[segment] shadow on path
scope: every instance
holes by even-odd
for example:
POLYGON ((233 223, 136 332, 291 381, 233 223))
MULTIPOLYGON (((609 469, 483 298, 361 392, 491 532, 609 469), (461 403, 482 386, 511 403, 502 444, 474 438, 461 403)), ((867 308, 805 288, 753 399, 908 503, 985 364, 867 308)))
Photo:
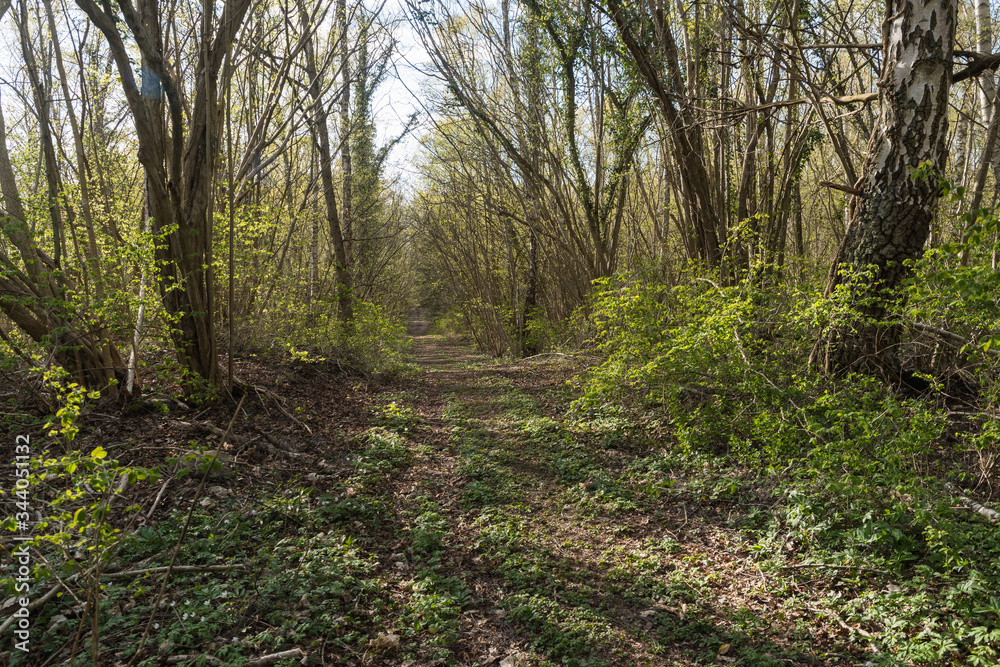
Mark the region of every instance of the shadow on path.
POLYGON ((604 665, 818 665, 853 664, 850 642, 818 642, 813 634, 830 625, 825 617, 796 611, 798 622, 780 620, 792 615, 769 588, 767 579, 747 554, 743 536, 724 516, 685 494, 649 495, 634 467, 663 461, 663 443, 646 440, 629 424, 598 434, 565 418, 569 397, 564 382, 580 368, 560 358, 537 362, 492 360, 447 337, 429 334, 427 319, 414 312, 409 323, 416 360, 425 371, 402 386, 425 425, 412 435, 425 449, 403 480, 409 494, 427 493, 447 516, 448 535, 439 562, 473 594, 466 613, 459 618, 463 638, 453 649, 461 664, 491 664, 520 652, 529 664, 604 665))

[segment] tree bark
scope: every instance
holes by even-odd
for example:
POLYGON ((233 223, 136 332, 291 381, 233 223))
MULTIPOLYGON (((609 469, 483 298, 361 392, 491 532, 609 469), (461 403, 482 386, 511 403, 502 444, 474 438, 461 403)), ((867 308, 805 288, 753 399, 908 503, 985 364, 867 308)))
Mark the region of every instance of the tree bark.
MULTIPOLYGON (((174 72, 178 70, 167 61, 160 22, 160 9, 156 0, 118 1, 119 12, 108 13, 93 0, 76 0, 78 5, 104 35, 117 68, 136 131, 139 147, 138 157, 147 177, 149 207, 156 234, 164 238, 155 250, 164 307, 174 320, 171 333, 180 365, 212 386, 221 385, 212 308, 215 287, 211 278, 212 226, 209 214, 213 166, 221 147, 208 126, 221 126, 217 101, 218 75, 229 46, 233 42, 250 5, 250 0, 226 0, 214 34, 204 31, 195 66, 194 101, 186 124, 180 83, 174 72), (143 60, 141 88, 136 83, 129 54, 119 30, 126 28, 132 34, 143 60), (169 120, 165 127, 162 121, 164 110, 169 120)), ((197 388, 185 382, 185 389, 189 394, 197 388)))
MULTIPOLYGON (((306 74, 310 81, 309 94, 313 102, 313 124, 311 129, 318 154, 318 163, 327 213, 327 221, 334 252, 333 256, 335 272, 337 277, 339 316, 346 327, 354 320, 353 303, 353 283, 344 240, 332 172, 333 154, 330 146, 328 120, 329 113, 322 98, 322 93, 314 48, 311 36, 305 46, 306 62, 306 74)), ((308 13, 300 3, 300 17, 303 23, 303 30, 306 34, 311 28, 308 24, 308 13)))
POLYGON ((898 289, 908 270, 903 263, 919 256, 924 249, 939 192, 938 175, 943 174, 947 155, 948 104, 957 8, 954 0, 887 0, 886 10, 884 64, 881 85, 881 120, 871 137, 859 198, 838 256, 832 266, 827 295, 839 287, 846 289, 851 313, 833 327, 824 345, 818 344, 812 353, 813 361, 821 361, 827 372, 852 370, 876 374, 894 382, 904 378, 896 352, 901 328, 891 322, 890 309, 899 296, 898 289), (923 177, 913 177, 914 168, 926 167, 923 177))
POLYGON ((344 248, 347 265, 353 267, 352 254, 354 218, 353 211, 352 176, 351 131, 352 125, 350 113, 351 89, 351 73, 348 40, 349 21, 346 6, 346 0, 338 0, 337 9, 337 19, 339 27, 339 44, 342 84, 340 99, 340 130, 341 138, 340 145, 342 176, 341 216, 344 248))
MULTIPOLYGON (((975 0, 975 16, 976 50, 980 53, 988 54, 992 53, 992 32, 991 9, 989 0, 975 0)), ((994 72, 988 68, 978 76, 979 84, 979 99, 981 112, 984 123, 988 125, 993 115, 993 102, 995 94, 994 72)))

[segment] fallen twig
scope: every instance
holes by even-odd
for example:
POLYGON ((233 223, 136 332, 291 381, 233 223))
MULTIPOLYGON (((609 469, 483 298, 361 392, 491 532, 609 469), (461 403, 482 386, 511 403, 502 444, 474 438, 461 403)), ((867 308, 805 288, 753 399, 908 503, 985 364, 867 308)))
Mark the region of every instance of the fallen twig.
POLYGON ((853 627, 845 623, 836 613, 831 610, 814 608, 810 607, 806 607, 804 608, 815 613, 825 614, 830 618, 835 621, 843 628, 846 630, 855 632, 865 637, 870 639, 874 637, 874 635, 862 629, 853 627))
POLYGON ((280 443, 280 441, 273 436, 261 430, 258 432, 260 432, 266 440, 265 447, 271 454, 293 458, 308 458, 307 454, 292 451, 283 447, 280 443))
MULTIPOLYGON (((80 575, 74 574, 66 579, 65 582, 58 582, 42 596, 31 602, 28 607, 29 611, 36 611, 54 598, 68 584, 78 579, 80 575)), ((109 579, 129 578, 146 574, 160 574, 165 572, 170 568, 164 567, 155 567, 143 569, 118 572, 102 573, 101 578, 109 579)), ((242 564, 219 566, 174 566, 172 572, 176 573, 195 572, 220 572, 245 568, 242 564)), ((16 619, 12 615, 0 625, 0 634, 6 631, 16 619)))
POLYGON ((224 572, 236 569, 242 569, 246 566, 242 564, 234 564, 232 565, 208 566, 174 566, 172 569, 165 566, 118 572, 107 573, 103 573, 101 577, 111 579, 128 578, 150 574, 161 574, 169 570, 174 573, 207 572, 224 572))
POLYGON ((556 356, 557 357, 562 357, 570 359, 588 359, 600 361, 603 360, 599 357, 582 354, 570 354, 559 352, 546 352, 522 358, 520 361, 527 361, 544 357, 556 356))
POLYGON ((281 413, 287 418, 301 427, 311 435, 313 434, 310 428, 287 411, 281 403, 280 398, 266 388, 254 386, 255 391, 263 394, 272 400, 272 401, 281 413))
MULTIPOLYGON (((927 324, 916 322, 910 323, 913 328, 926 333, 931 333, 957 344, 964 346, 969 345, 975 345, 975 342, 953 332, 927 324)), ((979 350, 994 356, 1000 356, 1000 349, 995 348, 985 349, 978 347, 979 350)))
POLYGON ((226 438, 226 432, 209 422, 201 421, 194 421, 190 422, 175 420, 175 423, 185 428, 205 431, 217 436, 221 439, 225 439, 232 444, 237 445, 243 445, 246 439, 241 436, 231 433, 226 438))
POLYGON ((783 566, 782 567, 783 570, 790 569, 825 568, 840 570, 854 570, 864 572, 868 572, 880 574, 887 576, 892 576, 889 572, 882 570, 858 566, 837 565, 818 563, 801 563, 783 566))
POLYGON ((160 489, 151 507, 146 516, 146 520, 150 520, 154 512, 161 500, 169 483, 171 478, 167 477, 160 489))
POLYGON ((169 665, 178 664, 186 662, 195 662, 198 660, 203 660, 212 664, 223 664, 222 661, 215 657, 207 654, 195 655, 182 655, 184 654, 167 657, 164 662, 169 665))
POLYGON ((948 484, 945 486, 960 500, 964 503, 971 509, 987 518, 990 522, 997 523, 1000 519, 1000 512, 987 507, 976 501, 969 498, 956 489, 952 485, 948 484))
POLYGON ((294 649, 267 655, 252 659, 245 663, 246 667, 262 667, 266 665, 270 665, 284 659, 297 658, 305 657, 306 653, 299 648, 294 649))
MULTIPOLYGON (((28 604, 28 611, 34 611, 40 608, 56 596, 57 594, 64 586, 63 582, 57 583, 41 597, 28 604)), ((17 619, 12 615, 0 625, 0 634, 3 634, 17 619)), ((79 575, 73 575, 67 579, 66 583, 77 579, 79 575)))

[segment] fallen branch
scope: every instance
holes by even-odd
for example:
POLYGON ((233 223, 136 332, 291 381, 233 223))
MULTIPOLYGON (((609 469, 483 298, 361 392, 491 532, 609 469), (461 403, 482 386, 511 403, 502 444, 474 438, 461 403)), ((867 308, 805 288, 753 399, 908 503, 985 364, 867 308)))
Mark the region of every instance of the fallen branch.
POLYGON ((1000 519, 1000 512, 987 507, 976 501, 969 498, 956 489, 951 484, 946 484, 947 488, 960 500, 969 508, 982 515, 992 522, 997 523, 1000 519))
POLYGON ((167 478, 162 485, 151 507, 146 516, 147 521, 151 519, 154 512, 161 500, 169 483, 171 478, 167 476, 167 478))
MULTIPOLYGON (((65 582, 58 582, 41 597, 34 600, 28 606, 28 611, 36 611, 53 599, 66 585, 75 581, 79 578, 78 573, 66 578, 65 582)), ((109 573, 102 573, 101 577, 107 579, 130 578, 146 574, 159 574, 167 571, 168 567, 157 567, 144 569, 109 573)), ((219 572, 245 568, 243 564, 221 566, 175 566, 171 572, 219 572)), ((0 634, 6 631, 16 619, 12 615, 0 625, 0 634)))
POLYGON ((265 447, 271 454, 293 458, 308 458, 307 454, 292 451, 283 447, 278 439, 262 430, 257 429, 266 440, 265 447))
POLYGON ((103 573, 101 577, 110 579, 129 578, 150 574, 161 574, 168 571, 175 573, 208 572, 224 572, 236 569, 242 569, 246 567, 242 564, 236 564, 232 565, 212 566, 174 566, 172 569, 168 567, 158 567, 118 572, 107 573, 103 573))
POLYGON ((831 610, 821 609, 810 607, 803 607, 812 612, 826 615, 833 620, 837 622, 840 626, 846 630, 858 633, 862 636, 871 639, 874 635, 862 629, 853 627, 844 622, 836 613, 831 610))
POLYGON ((305 652, 298 648, 294 649, 267 655, 252 659, 245 663, 246 667, 262 667, 266 665, 270 665, 284 659, 297 658, 302 658, 306 656, 305 652))
POLYGON ((179 664, 191 661, 193 663, 199 660, 203 660, 208 663, 222 665, 222 661, 215 657, 207 654, 195 655, 182 655, 184 654, 167 657, 164 662, 168 665, 179 664))
POLYGON ((562 357, 570 359, 589 359, 601 361, 601 358, 589 355, 579 354, 570 354, 559 352, 545 352, 520 359, 520 361, 527 361, 544 357, 556 356, 557 357, 562 357))
POLYGON ((887 576, 892 576, 889 572, 882 570, 857 566, 838 565, 818 563, 802 563, 782 566, 781 570, 817 568, 826 568, 838 570, 866 572, 876 573, 887 576))
POLYGON ((235 445, 242 445, 245 441, 244 437, 231 433, 226 438, 226 432, 209 422, 199 421, 188 422, 177 420, 174 423, 185 428, 204 431, 210 433, 235 445))
MULTIPOLYGON (((927 324, 916 322, 912 322, 911 326, 919 331, 935 334, 945 339, 962 346, 971 345, 976 345, 973 341, 953 332, 927 324)), ((982 351, 993 356, 1000 356, 1000 349, 991 348, 985 350, 978 348, 982 351)))
POLYGON ((564 353, 558 352, 546 352, 522 358, 521 361, 526 361, 543 357, 553 356, 557 356, 570 358, 572 356, 564 353))
POLYGON ((313 434, 310 428, 295 417, 286 410, 278 397, 266 388, 254 386, 255 391, 266 396, 271 399, 280 412, 287 418, 297 424, 311 435, 313 434))
MULTIPOLYGON (((34 611, 40 608, 55 597, 64 586, 64 582, 59 582, 48 591, 40 598, 31 602, 28 606, 28 611, 34 611)), ((0 636, 17 620, 12 615, 0 625, 0 636)), ((73 575, 66 579, 66 584, 78 578, 78 575, 73 575)))

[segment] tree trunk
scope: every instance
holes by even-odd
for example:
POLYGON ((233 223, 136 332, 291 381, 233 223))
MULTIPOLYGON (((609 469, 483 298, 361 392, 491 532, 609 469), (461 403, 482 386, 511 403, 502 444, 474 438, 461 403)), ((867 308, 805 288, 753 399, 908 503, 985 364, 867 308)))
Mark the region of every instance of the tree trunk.
POLYGON ((955 0, 888 0, 882 82, 881 120, 871 138, 860 195, 838 256, 832 267, 827 295, 840 286, 848 291, 848 302, 852 310, 845 321, 835 324, 824 345, 814 347, 813 361, 821 361, 827 371, 858 371, 876 374, 897 382, 902 371, 896 353, 901 328, 891 322, 890 308, 898 297, 898 289, 907 273, 904 261, 917 258, 923 252, 939 191, 938 175, 943 173, 947 156, 948 97, 951 81, 951 61, 957 12, 955 0), (923 165, 933 171, 915 179, 913 170, 923 165))
MULTIPOLYGON (((124 94, 134 122, 139 146, 138 158, 147 176, 149 209, 158 235, 164 237, 156 251, 162 298, 167 313, 173 318, 171 333, 180 365, 212 386, 220 386, 213 307, 214 286, 211 271, 213 232, 209 214, 213 167, 221 146, 209 128, 221 126, 217 101, 218 75, 229 47, 240 28, 251 0, 229 0, 224 6, 214 34, 206 30, 202 35, 194 75, 194 101, 186 124, 180 83, 175 74, 177 68, 167 61, 160 22, 160 9, 156 0, 140 0, 138 7, 129 0, 117 2, 120 14, 108 14, 93 0, 77 0, 78 5, 105 37, 118 70, 124 94), (127 27, 142 57, 141 91, 134 78, 132 61, 120 31, 127 27), (166 101, 167 126, 163 126, 164 97, 166 101)), ((185 391, 191 393, 197 388, 185 381, 185 391)))
POLYGON ((353 211, 352 178, 351 129, 350 107, 351 93, 351 72, 349 55, 348 36, 349 23, 345 0, 338 0, 337 11, 337 18, 340 34, 339 38, 342 84, 340 99, 340 124, 341 140, 340 145, 342 176, 341 216, 345 258, 348 266, 353 267, 352 254, 354 218, 353 211))
MULTIPOLYGON (((318 191, 314 191, 313 206, 314 212, 311 217, 310 256, 310 269, 308 303, 314 308, 314 303, 319 292, 319 255, 320 221, 318 214, 318 191)), ((310 148, 310 182, 314 182, 318 178, 316 174, 318 170, 315 143, 310 148)))
MULTIPOLYGON (((981 53, 991 54, 993 49, 993 37, 991 7, 990 0, 975 0, 975 11, 976 50, 981 53)), ((991 125, 995 115, 996 91, 995 75, 993 69, 987 69, 978 75, 980 104, 983 120, 988 129, 991 125)), ((994 174, 995 179, 1000 183, 1000 153, 993 142, 983 153, 982 161, 989 165, 994 174)))
POLYGON ((531 337, 532 321, 535 317, 538 300, 539 266, 539 244, 537 232, 540 228, 540 212, 544 204, 542 200, 543 193, 537 178, 541 168, 542 130, 543 111, 541 102, 542 86, 540 39, 538 21, 530 20, 525 23, 525 41, 519 56, 524 70, 523 74, 517 71, 509 18, 510 14, 509 1, 502 2, 505 54, 509 77, 515 99, 516 111, 522 120, 518 127, 518 142, 520 150, 528 162, 520 168, 528 241, 527 265, 523 300, 521 306, 520 327, 517 333, 518 351, 524 356, 532 356, 540 351, 538 341, 531 337), (524 77, 524 89, 522 92, 519 80, 524 77))
MULTIPOLYGON (((322 98, 321 86, 316 65, 316 57, 311 36, 305 45, 306 61, 306 74, 310 82, 309 93, 313 103, 313 123, 311 129, 318 154, 318 163, 327 213, 327 220, 334 253, 333 257, 337 282, 339 310, 340 320, 348 327, 354 318, 353 308, 352 279, 345 246, 332 172, 333 158, 329 140, 328 111, 322 98)), ((300 14, 304 31, 310 30, 308 14, 300 3, 300 14)))
MULTIPOLYGON (((90 185, 87 176, 87 169, 83 135, 74 106, 69 102, 72 98, 59 42, 51 0, 44 0, 44 5, 62 89, 66 102, 66 111, 70 122, 74 143, 77 166, 77 177, 80 189, 81 210, 87 235, 87 270, 93 274, 96 284, 96 295, 103 298, 104 291, 100 251, 97 244, 91 207, 90 185)), ((81 113, 86 113, 85 106, 81 113)))
MULTIPOLYGON (((975 7, 976 50, 982 53, 988 54, 992 53, 992 32, 991 9, 989 0, 976 0, 975 7)), ((979 88, 980 108, 984 123, 988 125, 993 115, 993 103, 995 95, 995 85, 994 74, 991 69, 987 69, 978 76, 979 82, 979 88)))
POLYGON ((693 116, 689 105, 679 108, 674 102, 688 97, 682 80, 679 53, 662 6, 658 5, 653 24, 658 40, 659 58, 664 63, 663 70, 657 70, 657 64, 640 41, 636 29, 641 27, 628 13, 622 0, 608 0, 608 6, 617 30, 642 79, 649 87, 668 128, 669 139, 683 177, 680 181, 681 193, 685 199, 684 209, 690 221, 693 259, 698 259, 713 267, 719 267, 722 258, 721 249, 727 231, 716 207, 712 179, 706 166, 702 126, 693 116))

